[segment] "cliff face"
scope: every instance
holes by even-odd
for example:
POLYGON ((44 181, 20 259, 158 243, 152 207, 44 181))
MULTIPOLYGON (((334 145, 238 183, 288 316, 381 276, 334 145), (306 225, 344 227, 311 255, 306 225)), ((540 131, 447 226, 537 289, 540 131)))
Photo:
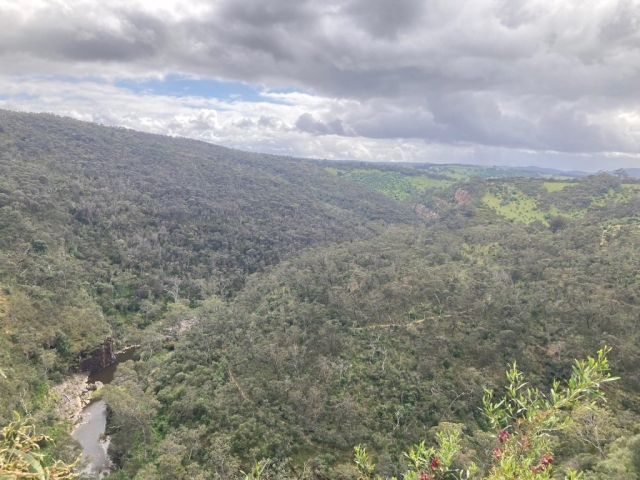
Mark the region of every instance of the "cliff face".
POLYGON ((90 351, 81 352, 79 356, 79 367, 81 371, 86 371, 92 373, 96 372, 115 362, 114 345, 113 338, 109 337, 94 350, 90 351))

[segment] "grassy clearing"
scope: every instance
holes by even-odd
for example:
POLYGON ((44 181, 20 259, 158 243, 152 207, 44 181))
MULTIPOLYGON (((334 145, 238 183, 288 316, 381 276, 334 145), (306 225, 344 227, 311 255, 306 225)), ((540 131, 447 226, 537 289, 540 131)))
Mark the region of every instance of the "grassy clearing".
POLYGON ((447 165, 445 166, 433 167, 429 170, 434 173, 447 176, 456 181, 466 180, 477 175, 478 168, 470 166, 447 165))
POLYGON ((640 197, 640 184, 623 184, 621 188, 611 188, 605 194, 587 196, 585 203, 584 191, 575 190, 574 195, 578 195, 579 199, 575 206, 580 208, 571 208, 572 191, 568 191, 562 194, 562 198, 556 198, 560 203, 562 210, 555 206, 545 209, 539 207, 539 200, 550 194, 563 191, 568 187, 574 187, 579 184, 572 182, 545 182, 536 196, 528 196, 511 184, 505 182, 483 197, 483 202, 497 214, 514 222, 529 223, 538 220, 546 224, 553 216, 561 215, 580 220, 592 207, 601 207, 611 203, 622 203, 640 197))
POLYGON ((418 191, 423 192, 431 188, 445 188, 452 185, 452 181, 438 179, 434 179, 429 177, 423 176, 410 176, 406 178, 409 180, 409 181, 418 191))
POLYGON ((509 220, 528 224, 537 220, 547 224, 552 217, 561 214, 555 206, 551 207, 548 211, 539 210, 536 199, 528 196, 514 188, 510 188, 508 196, 500 196, 490 193, 485 194, 482 201, 499 215, 509 220))
MULTIPOLYGON (((467 180, 471 178, 506 178, 514 178, 518 177, 535 178, 549 178, 564 179, 568 178, 553 175, 545 174, 535 171, 513 169, 506 167, 492 167, 456 165, 440 165, 442 166, 431 167, 428 171, 447 176, 454 180, 459 181, 467 180)), ((566 183, 569 185, 572 183, 566 183)))
POLYGON ((575 185, 573 183, 563 182, 544 182, 543 187, 548 191, 546 192, 552 193, 558 191, 560 191, 567 187, 575 185))
POLYGON ((613 190, 615 189, 610 189, 606 194, 595 197, 592 203, 595 206, 603 206, 610 202, 622 203, 630 200, 633 198, 640 198, 640 185, 630 184, 624 184, 621 189, 613 190))
POLYGON ((451 185, 454 182, 446 180, 435 179, 425 175, 406 175, 400 172, 384 171, 372 169, 356 169, 349 171, 343 171, 333 168, 325 168, 328 172, 370 189, 394 199, 398 201, 403 201, 409 197, 426 191, 429 189, 440 189, 451 185))

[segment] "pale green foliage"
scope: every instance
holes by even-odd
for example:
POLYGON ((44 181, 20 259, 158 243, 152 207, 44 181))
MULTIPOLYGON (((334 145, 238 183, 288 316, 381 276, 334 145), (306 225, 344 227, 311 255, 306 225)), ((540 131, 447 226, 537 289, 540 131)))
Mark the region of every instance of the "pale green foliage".
POLYGON ((609 444, 621 435, 621 430, 618 428, 616 419, 610 411, 598 406, 581 407, 574 410, 571 415, 571 425, 568 431, 570 437, 575 438, 584 445, 589 445, 598 453, 601 458, 605 458, 605 446, 609 444))
POLYGON ((360 445, 354 446, 355 457, 355 461, 357 468, 358 472, 365 478, 370 478, 373 474, 375 470, 375 466, 371 460, 366 452, 366 448, 360 445))
MULTIPOLYGON (((529 386, 515 363, 507 372, 508 385, 504 396, 495 401, 493 392, 486 389, 483 401, 483 411, 496 432, 500 445, 494 449, 494 462, 484 479, 491 480, 550 480, 554 461, 548 433, 567 427, 572 419, 563 412, 578 406, 592 408, 599 402, 605 402, 604 394, 600 389, 602 384, 617 379, 610 376, 607 355, 611 349, 605 347, 599 351, 597 357, 575 362, 572 375, 563 388, 557 380, 547 396, 538 389, 529 386)), ((418 480, 422 477, 431 480, 451 479, 459 480, 471 478, 477 469, 473 464, 466 470, 452 470, 451 466, 461 450, 460 435, 458 431, 444 430, 437 434, 437 446, 427 448, 424 442, 414 446, 407 455, 413 466, 403 475, 404 480, 418 480)), ((375 473, 375 466, 363 447, 357 446, 355 450, 355 460, 358 471, 364 480, 382 480, 375 473)), ((565 480, 577 480, 584 477, 581 473, 569 472, 565 480)))
POLYGON ((257 480, 261 479, 263 474, 270 463, 269 460, 262 460, 255 463, 252 469, 248 473, 243 471, 242 473, 244 476, 244 480, 257 480))
POLYGON ((607 452, 607 458, 601 461, 593 467, 593 471, 588 473, 585 478, 589 480, 607 480, 611 479, 622 480, 637 480, 640 476, 640 433, 633 437, 627 438, 619 438, 608 447, 607 452))
MULTIPOLYGON (((304 464, 302 469, 294 473, 289 470, 286 465, 281 464, 265 459, 255 463, 252 468, 248 473, 243 471, 241 477, 244 480, 311 480, 312 478, 316 478, 309 469, 307 464, 304 464)), ((219 477, 223 478, 227 477, 219 477)))
POLYGON ((609 365, 606 356, 610 349, 606 347, 599 351, 597 357, 575 362, 572 375, 562 389, 559 381, 555 381, 549 395, 545 395, 536 388, 529 387, 515 363, 507 373, 508 385, 506 395, 496 402, 492 402, 493 392, 486 391, 483 400, 485 414, 495 429, 501 432, 499 436, 502 445, 494 451, 495 464, 488 478, 494 480, 509 478, 531 479, 541 479, 550 478, 553 460, 548 433, 568 426, 571 420, 568 415, 562 415, 564 410, 581 405, 589 407, 605 400, 604 395, 600 388, 602 383, 617 380, 609 375, 609 365))
POLYGON ((45 461, 45 455, 40 452, 40 443, 50 441, 49 437, 37 433, 35 427, 28 419, 22 420, 15 412, 16 420, 0 430, 0 480, 26 479, 33 480, 70 480, 76 478, 73 469, 77 461, 72 464, 68 465, 59 460, 52 465, 48 465, 45 461))
MULTIPOLYGON (((461 449, 459 429, 448 428, 437 433, 436 437, 437 447, 426 448, 425 441, 415 446, 405 455, 411 461, 411 468, 402 476, 406 480, 420 480, 421 472, 429 472, 429 480, 465 480, 471 478, 478 468, 472 463, 468 469, 453 469, 452 465, 461 449)), ((354 448, 356 466, 362 480, 381 480, 380 476, 374 476, 375 466, 363 447, 359 445, 354 448)))
POLYGON ((413 447, 407 455, 413 465, 411 469, 403 475, 406 480, 418 480, 420 472, 428 471, 432 474, 434 479, 439 479, 464 480, 470 478, 476 472, 477 468, 473 463, 467 470, 456 470, 451 467, 458 453, 461 449, 460 442, 460 432, 456 430, 448 430, 438 432, 437 437, 437 447, 425 448, 425 441, 413 447), (435 458, 438 462, 432 463, 435 458))

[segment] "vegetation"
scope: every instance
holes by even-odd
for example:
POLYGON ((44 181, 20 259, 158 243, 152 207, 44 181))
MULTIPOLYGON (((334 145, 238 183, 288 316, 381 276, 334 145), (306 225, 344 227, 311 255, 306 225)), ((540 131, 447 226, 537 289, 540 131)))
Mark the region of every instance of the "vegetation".
POLYGON ((36 433, 36 427, 28 420, 22 420, 16 413, 16 419, 0 430, 0 480, 28 479, 33 480, 71 480, 77 477, 73 472, 75 463, 67 464, 61 461, 49 462, 44 454, 40 452, 40 444, 44 442, 51 442, 50 438, 44 435, 36 433))
POLYGON ((0 362, 8 376, 0 389, 0 420, 9 421, 11 410, 33 411, 43 404, 49 384, 60 381, 69 370, 77 365, 77 355, 93 349, 108 336, 115 336, 119 344, 138 343, 141 328, 162 317, 171 305, 184 298, 193 308, 210 294, 229 299, 241 290, 247 276, 312 245, 347 242, 374 236, 390 223, 416 222, 410 211, 375 193, 356 187, 344 189, 340 180, 310 164, 279 157, 247 154, 203 143, 142 134, 122 129, 112 129, 51 116, 0 112, 0 362))
MULTIPOLYGON (((432 194, 455 183, 475 178, 495 179, 514 178, 548 178, 552 176, 535 170, 456 165, 412 164, 379 164, 348 162, 329 162, 325 161, 319 163, 329 172, 344 179, 372 190, 399 201, 412 200, 421 194, 432 194)), ((556 180, 543 183, 544 188, 551 192, 558 191, 573 184, 556 180)))
MULTIPOLYGON (((606 354, 611 350, 605 347, 599 351, 597 357, 575 362, 571 377, 564 388, 560 388, 560 382, 555 382, 549 395, 543 395, 538 389, 528 387, 515 364, 506 372, 509 383, 504 397, 498 402, 493 402, 493 392, 486 390, 483 401, 484 405, 483 412, 495 431, 491 464, 480 468, 472 462, 467 468, 459 468, 466 453, 461 440, 464 435, 459 425, 445 423, 435 436, 436 447, 427 448, 424 442, 413 446, 405 456, 408 461, 408 469, 401 477, 407 480, 460 480, 481 477, 490 480, 519 479, 550 479, 554 464, 549 433, 567 428, 573 420, 565 413, 579 405, 588 410, 597 408, 595 404, 605 402, 601 384, 615 380, 610 375, 606 354)), ((355 464, 361 480, 383 480, 380 475, 375 474, 376 467, 365 447, 358 445, 355 449, 355 464)), ((257 480, 271 477, 269 461, 259 461, 245 479, 257 480)), ((583 478, 582 474, 567 470, 565 480, 583 478)))
POLYGON ((482 201, 497 214, 509 220, 518 222, 527 223, 538 221, 548 224, 551 219, 560 215, 572 218, 582 218, 589 210, 594 210, 612 203, 625 203, 640 196, 639 184, 623 183, 620 179, 607 174, 600 174, 581 181, 572 183, 562 182, 545 182, 541 184, 531 181, 524 183, 517 181, 509 183, 494 183, 487 190, 482 201), (519 187, 527 188, 527 192, 522 191, 519 187))
POLYGON ((440 178, 436 178, 426 175, 415 174, 415 172, 408 172, 412 174, 407 174, 406 169, 402 171, 383 171, 372 168, 365 169, 361 168, 347 171, 339 170, 329 167, 326 170, 349 181, 377 192, 399 201, 414 197, 420 193, 424 193, 429 190, 437 190, 451 185, 453 181, 440 178))
MULTIPOLYGON (((361 445, 359 461, 365 466, 364 452, 376 452, 375 475, 390 479, 419 469, 404 453, 424 441, 424 450, 414 450, 414 460, 459 450, 450 467, 459 473, 474 462, 480 475, 490 475, 495 445, 491 420, 482 413, 485 388, 495 389, 497 398, 511 395, 500 387, 505 366, 516 363, 527 376, 532 405, 543 408, 545 399, 534 394, 554 388, 554 379, 571 376, 573 361, 610 344, 612 368, 622 379, 607 390, 609 404, 571 411, 572 427, 549 433, 532 463, 553 451, 555 473, 562 475, 571 468, 589 479, 615 478, 637 480, 640 376, 639 286, 640 204, 636 182, 621 176, 600 174, 549 188, 549 178, 452 178, 443 170, 379 166, 376 174, 358 164, 327 164, 234 151, 202 143, 97 126, 51 116, 0 112, 0 365, 8 378, 0 378, 0 422, 8 425, 12 409, 34 418, 39 430, 56 441, 47 454, 70 463, 78 456, 68 435, 70 424, 57 413, 53 388, 78 368, 78 355, 90 352, 109 336, 120 346, 139 344, 135 360, 119 366, 115 380, 99 392, 109 407, 110 452, 118 468, 112 479, 223 479, 242 478, 353 479, 358 475, 352 461, 353 445, 361 445), (407 183, 416 188, 400 202, 348 180, 364 169, 378 191, 400 192, 407 183)), ((510 441, 520 441, 522 424, 509 423, 510 441)), ((510 371, 516 384, 521 374, 510 371)))

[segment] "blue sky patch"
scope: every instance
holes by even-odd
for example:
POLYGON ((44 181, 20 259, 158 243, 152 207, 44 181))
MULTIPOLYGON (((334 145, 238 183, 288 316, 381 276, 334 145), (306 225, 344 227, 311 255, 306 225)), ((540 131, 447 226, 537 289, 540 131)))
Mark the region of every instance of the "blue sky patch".
POLYGON ((32 100, 36 100, 40 98, 40 97, 41 96, 32 94, 24 93, 17 93, 19 94, 11 95, 11 99, 14 100, 27 100, 25 101, 32 100))
POLYGON ((170 75, 163 80, 155 79, 137 81, 129 79, 117 80, 115 86, 129 89, 136 93, 158 95, 163 95, 176 97, 195 96, 207 98, 214 98, 227 101, 240 100, 250 102, 264 102, 277 103, 273 100, 262 96, 261 92, 266 90, 261 86, 253 86, 240 82, 229 82, 206 79, 199 79, 170 75))

